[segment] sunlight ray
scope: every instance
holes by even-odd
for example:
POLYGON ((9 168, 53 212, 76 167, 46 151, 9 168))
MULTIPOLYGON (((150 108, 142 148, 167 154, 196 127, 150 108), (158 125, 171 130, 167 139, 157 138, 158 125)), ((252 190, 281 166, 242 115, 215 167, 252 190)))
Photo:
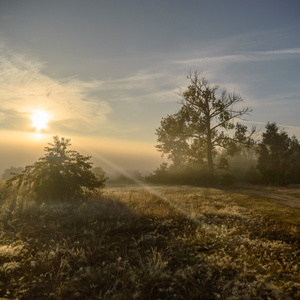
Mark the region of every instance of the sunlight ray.
MULTIPOLYGON (((161 200, 168 204, 187 218, 198 226, 203 226, 204 224, 204 223, 194 216, 187 210, 178 204, 179 203, 174 202, 149 185, 146 184, 140 180, 139 180, 133 176, 128 172, 120 167, 110 160, 106 158, 102 155, 100 155, 94 152, 89 154, 95 157, 111 168, 118 172, 127 178, 128 178, 142 188, 146 190, 151 194, 157 197, 161 200)), ((209 230, 208 225, 209 224, 205 224, 206 229, 207 230, 209 230)))

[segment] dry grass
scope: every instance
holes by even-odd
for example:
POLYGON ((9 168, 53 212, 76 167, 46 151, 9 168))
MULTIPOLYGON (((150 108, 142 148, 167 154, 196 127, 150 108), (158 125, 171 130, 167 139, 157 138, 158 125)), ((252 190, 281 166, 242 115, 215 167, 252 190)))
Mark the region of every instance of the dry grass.
POLYGON ((138 187, 106 188, 102 197, 86 203, 68 204, 36 204, 30 200, 30 195, 25 196, 12 190, 8 194, 2 193, 2 200, 0 218, 1 233, 0 242, 0 298, 5 299, 297 299, 300 295, 299 256, 300 258, 299 239, 300 209, 290 208, 275 204, 276 213, 263 209, 273 204, 268 200, 215 189, 183 187, 153 187, 151 191, 138 187))

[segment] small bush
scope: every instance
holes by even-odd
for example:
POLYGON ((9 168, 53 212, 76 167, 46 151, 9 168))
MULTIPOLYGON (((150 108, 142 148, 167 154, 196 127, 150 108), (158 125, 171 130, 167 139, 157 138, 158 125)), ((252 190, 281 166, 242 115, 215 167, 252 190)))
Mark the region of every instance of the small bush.
POLYGON ((255 167, 251 166, 247 171, 245 175, 245 181, 252 184, 257 184, 261 182, 262 181, 261 176, 257 169, 255 167))
POLYGON ((5 180, 7 180, 13 177, 14 175, 19 174, 23 171, 23 168, 21 167, 12 167, 5 169, 2 175, 2 179, 5 180))
POLYGON ((225 186, 229 186, 234 184, 235 180, 233 175, 229 173, 224 174, 220 175, 220 184, 225 186))
POLYGON ((61 138, 55 135, 53 144, 49 143, 49 147, 45 147, 45 155, 32 165, 26 166, 24 171, 20 174, 16 175, 7 181, 9 185, 16 181, 18 187, 24 186, 30 191, 34 192, 39 200, 67 200, 79 198, 90 194, 94 192, 99 188, 103 188, 107 179, 102 173, 96 172, 92 172, 92 163, 89 161, 91 157, 82 155, 76 151, 66 149, 71 145, 69 139, 61 138))
POLYGON ((187 167, 177 170, 172 169, 167 167, 167 164, 163 163, 162 165, 149 176, 145 179, 150 183, 169 184, 178 184, 198 186, 212 186, 217 184, 218 180, 217 176, 210 174, 208 170, 195 167, 187 167))

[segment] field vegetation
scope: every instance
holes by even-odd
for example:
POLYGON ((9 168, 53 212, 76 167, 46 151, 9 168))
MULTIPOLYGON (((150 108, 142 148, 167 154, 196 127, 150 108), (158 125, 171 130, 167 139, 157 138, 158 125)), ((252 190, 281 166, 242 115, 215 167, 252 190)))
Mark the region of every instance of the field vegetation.
MULTIPOLYGON (((21 189, 17 190, 13 184, 8 190, 3 183, 0 194, 1 200, 0 223, 1 228, 0 245, 0 299, 296 299, 300 297, 299 240, 300 208, 288 206, 266 197, 230 190, 181 186, 165 187, 161 186, 143 187, 136 186, 120 187, 108 187, 89 200, 72 202, 68 201, 42 203, 34 201, 31 194, 21 189)), ((285 192, 299 196, 299 190, 285 192)))

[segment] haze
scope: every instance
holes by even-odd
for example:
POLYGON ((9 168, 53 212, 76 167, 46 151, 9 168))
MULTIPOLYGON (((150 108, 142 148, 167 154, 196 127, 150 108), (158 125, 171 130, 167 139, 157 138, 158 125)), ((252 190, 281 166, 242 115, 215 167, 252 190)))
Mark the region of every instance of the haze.
POLYGON ((299 67, 300 51, 300 3, 296 1, 247 1, 220 0, 204 1, 98 1, 94 0, 82 1, 36 1, 0 1, 0 126, 2 139, 0 172, 11 166, 24 166, 32 163, 43 154, 43 149, 54 135, 70 138, 74 149, 86 155, 92 155, 94 163, 108 169, 123 169, 138 170, 144 173, 150 172, 162 162, 160 155, 154 148, 156 141, 155 130, 159 125, 161 118, 176 111, 179 106, 178 90, 187 86, 186 74, 190 71, 199 70, 212 84, 219 84, 230 91, 236 91, 242 95, 245 106, 253 107, 253 111, 246 121, 249 126, 254 124, 262 131, 267 121, 276 122, 290 134, 300 138, 300 71, 299 67), (34 124, 32 117, 37 110, 45 114, 34 124))

